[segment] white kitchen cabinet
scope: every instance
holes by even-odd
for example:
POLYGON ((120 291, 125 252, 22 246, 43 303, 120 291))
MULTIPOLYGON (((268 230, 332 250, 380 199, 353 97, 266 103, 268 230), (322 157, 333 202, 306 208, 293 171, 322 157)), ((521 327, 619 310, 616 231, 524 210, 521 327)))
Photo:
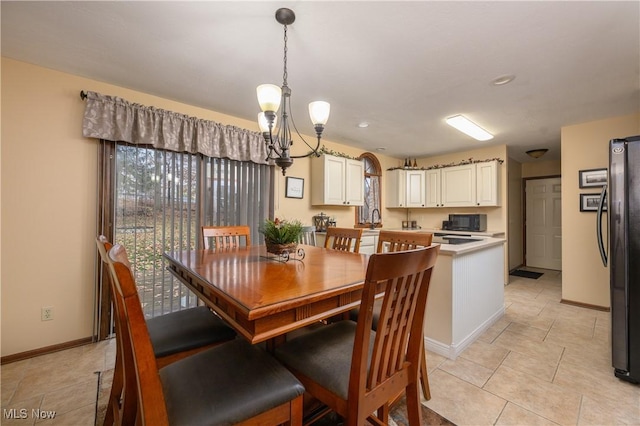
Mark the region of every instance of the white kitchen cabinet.
POLYGON ((375 254, 377 246, 377 240, 379 238, 375 235, 367 235, 363 234, 361 238, 360 243, 359 254, 375 254))
POLYGON ((327 205, 360 206, 364 205, 364 164, 362 161, 328 155, 322 155, 321 157, 311 157, 311 199, 312 205, 327 205))
POLYGON ((397 169, 388 172, 386 177, 387 181, 387 207, 419 208, 426 207, 426 178, 425 171, 421 170, 408 170, 397 169))
POLYGON ((406 171, 404 170, 398 169, 389 171, 386 175, 386 201, 387 199, 386 207, 391 208, 406 208, 406 171))
POLYGON ((418 208, 425 207, 426 188, 425 171, 421 170, 409 170, 406 174, 407 185, 406 192, 406 199, 407 207, 412 208, 418 208))
POLYGON ((431 169, 425 171, 426 183, 426 207, 443 207, 441 199, 441 169, 431 169))
POLYGON ((485 162, 426 170, 426 207, 464 207, 487 206, 500 206, 500 167, 497 161, 485 162))
POLYGON ((481 206, 500 206, 500 169, 498 161, 492 161, 490 162, 476 163, 476 205, 481 206))
POLYGON ((446 167, 441 169, 441 202, 444 207, 464 207, 476 205, 476 169, 475 164, 459 165, 461 166, 446 167))

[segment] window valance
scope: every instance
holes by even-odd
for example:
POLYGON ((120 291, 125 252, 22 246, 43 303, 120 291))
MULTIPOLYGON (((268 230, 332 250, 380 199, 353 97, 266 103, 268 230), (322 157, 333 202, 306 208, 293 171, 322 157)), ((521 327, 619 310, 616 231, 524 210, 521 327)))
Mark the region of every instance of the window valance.
POLYGON ((155 148, 181 152, 200 153, 211 158, 227 158, 239 161, 249 161, 259 164, 270 164, 267 160, 267 149, 261 134, 234 126, 222 124, 152 107, 131 103, 119 97, 103 95, 89 90, 86 94, 86 104, 83 122, 83 136, 114 141, 122 141, 131 143, 151 145, 155 148))

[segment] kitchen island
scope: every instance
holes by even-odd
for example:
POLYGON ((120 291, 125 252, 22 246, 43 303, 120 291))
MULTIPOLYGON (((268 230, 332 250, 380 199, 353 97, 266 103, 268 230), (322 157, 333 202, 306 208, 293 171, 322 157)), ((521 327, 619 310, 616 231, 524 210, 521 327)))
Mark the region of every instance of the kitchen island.
MULTIPOLYGON (((504 254, 504 239, 491 237, 487 235, 500 235, 504 233, 467 233, 438 230, 404 229, 410 232, 427 232, 434 233, 433 243, 441 245, 439 256, 433 271, 428 298, 425 322, 425 345, 428 350, 454 360, 459 354, 504 314, 505 259, 504 254)), ((379 230, 363 231, 360 253, 367 254, 375 252, 379 230)), ((324 233, 318 233, 317 245, 324 245, 324 233)))
POLYGON ((434 268, 429 291, 424 331, 426 348, 447 358, 454 359, 468 346, 476 340, 483 332, 504 315, 504 238, 474 238, 476 241, 460 244, 447 244, 449 240, 434 236, 434 243, 441 243, 440 255, 434 268))

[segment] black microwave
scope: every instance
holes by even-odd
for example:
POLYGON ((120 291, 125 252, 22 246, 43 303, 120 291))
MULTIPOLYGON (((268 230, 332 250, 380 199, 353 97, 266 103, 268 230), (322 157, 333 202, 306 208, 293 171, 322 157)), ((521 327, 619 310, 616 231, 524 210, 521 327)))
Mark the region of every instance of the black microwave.
POLYGON ((482 232, 486 231, 487 225, 487 218, 486 214, 450 214, 448 221, 443 221, 443 229, 446 230, 464 231, 475 232, 482 232))

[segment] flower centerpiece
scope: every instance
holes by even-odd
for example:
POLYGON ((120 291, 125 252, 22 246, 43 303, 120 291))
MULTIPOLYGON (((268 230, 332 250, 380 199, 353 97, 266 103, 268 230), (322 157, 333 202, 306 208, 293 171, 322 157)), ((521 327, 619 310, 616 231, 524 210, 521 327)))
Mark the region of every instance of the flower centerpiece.
POLYGON ((261 227, 260 232, 264 235, 267 252, 278 255, 285 253, 291 253, 296 250, 302 230, 302 225, 300 221, 296 220, 289 221, 276 218, 273 220, 267 219, 261 227))

